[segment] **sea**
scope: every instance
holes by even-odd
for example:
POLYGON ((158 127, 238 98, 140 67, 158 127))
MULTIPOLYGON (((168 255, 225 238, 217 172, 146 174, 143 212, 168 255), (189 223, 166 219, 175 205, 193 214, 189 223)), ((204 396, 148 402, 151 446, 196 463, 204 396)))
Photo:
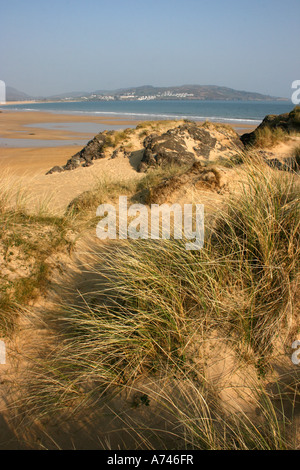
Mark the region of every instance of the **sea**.
POLYGON ((5 110, 36 111, 48 111, 53 113, 66 114, 78 114, 106 116, 131 120, 156 120, 179 119, 187 119, 197 121, 209 120, 215 122, 228 123, 234 125, 242 124, 259 125, 265 116, 269 114, 279 114, 290 112, 294 107, 291 101, 214 101, 192 100, 154 100, 152 101, 97 101, 63 102, 55 102, 23 104, 13 104, 0 108, 5 110))

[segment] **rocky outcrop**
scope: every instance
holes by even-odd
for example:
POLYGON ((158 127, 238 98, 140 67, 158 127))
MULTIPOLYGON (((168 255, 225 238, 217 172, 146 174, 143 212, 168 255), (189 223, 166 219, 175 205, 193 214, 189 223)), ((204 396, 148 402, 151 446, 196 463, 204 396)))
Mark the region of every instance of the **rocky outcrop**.
POLYGON ((292 154, 289 156, 284 156, 277 153, 272 152, 264 150, 256 150, 255 155, 259 156, 265 163, 273 169, 284 171, 292 172, 296 173, 300 171, 300 157, 299 153, 294 151, 294 155, 292 154))
POLYGON ((131 152, 125 149, 125 147, 121 145, 121 146, 115 149, 112 154, 110 158, 113 159, 120 157, 118 156, 123 156, 125 158, 129 158, 131 154, 131 152))
POLYGON ((194 153, 188 151, 183 138, 179 133, 177 133, 173 130, 168 130, 165 134, 159 135, 152 134, 145 139, 144 144, 145 149, 143 155, 139 169, 141 171, 149 167, 159 166, 163 163, 179 163, 186 164, 193 163, 195 159, 194 153))
MULTIPOLYGON (((133 138, 135 149, 138 145, 143 145, 142 152, 142 158, 138 167, 138 171, 145 171, 149 168, 153 167, 162 166, 166 164, 191 165, 196 161, 209 162, 217 162, 230 159, 236 156, 244 148, 238 135, 230 126, 218 124, 206 123, 201 125, 191 121, 186 121, 185 123, 171 128, 167 131, 163 130, 147 136, 142 144, 140 144, 135 135, 133 138)), ((122 155, 128 158, 133 154, 126 149, 128 145, 129 134, 124 132, 124 137, 120 138, 120 133, 113 131, 105 131, 96 135, 82 150, 71 157, 64 166, 55 166, 46 173, 50 174, 69 170, 73 170, 82 166, 85 167, 92 165, 94 160, 104 158, 106 155, 113 159, 122 155), (110 148, 111 152, 107 151, 110 148)))
POLYGON ((282 130, 285 134, 300 133, 300 106, 296 106, 291 112, 279 115, 268 115, 264 118, 262 122, 253 132, 245 134, 241 136, 241 140, 245 146, 255 145, 258 137, 261 132, 267 130, 274 131, 278 129, 282 130))
POLYGON ((144 139, 144 150, 142 159, 138 169, 140 171, 145 171, 149 168, 154 167, 161 166, 165 164, 181 164, 179 165, 191 164, 197 161, 216 161, 223 158, 227 159, 237 154, 243 147, 238 135, 233 129, 228 126, 209 123, 200 126, 193 122, 189 122, 161 134, 152 134, 144 139))
POLYGON ((49 170, 46 174, 48 175, 56 172, 60 172, 69 170, 73 170, 81 166, 86 167, 93 165, 93 160, 101 159, 105 157, 104 150, 105 145, 107 138, 111 134, 108 132, 103 132, 98 134, 91 140, 87 144, 82 150, 70 158, 64 166, 56 166, 49 170))
POLYGON ((297 174, 300 170, 300 159, 297 159, 297 157, 287 157, 282 160, 282 161, 277 158, 266 160, 266 162, 271 168, 283 171, 293 172, 297 172, 297 174))

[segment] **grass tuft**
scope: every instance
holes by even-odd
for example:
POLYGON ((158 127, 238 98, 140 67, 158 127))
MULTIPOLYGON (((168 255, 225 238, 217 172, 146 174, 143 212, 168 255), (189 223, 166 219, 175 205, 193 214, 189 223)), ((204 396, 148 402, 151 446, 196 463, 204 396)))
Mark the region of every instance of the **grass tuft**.
MULTIPOLYGON (((280 340, 283 348, 288 342, 297 305, 296 296, 299 289, 300 231, 300 187, 293 174, 274 172, 264 163, 243 164, 246 176, 238 194, 229 198, 225 208, 207 223, 205 248, 201 251, 186 251, 184 240, 147 241, 140 240, 114 245, 95 255, 94 272, 99 287, 81 298, 80 304, 66 304, 54 322, 63 334, 59 346, 36 372, 36 380, 29 383, 29 402, 40 415, 52 414, 67 408, 80 409, 85 405, 94 406, 108 393, 113 394, 121 390, 137 390, 146 398, 149 409, 155 402, 157 414, 168 412, 175 447, 191 449, 288 449, 292 424, 284 406, 285 397, 281 396, 281 405, 277 406, 266 388, 264 379, 276 354, 275 347, 280 340), (243 391, 240 386, 229 384, 228 389, 233 393, 229 404, 222 399, 223 386, 218 388, 207 371, 223 360, 219 352, 223 348, 227 348, 242 372, 245 368, 243 391), (155 386, 159 377, 168 385, 164 388, 155 386), (153 386, 145 387, 147 380, 153 381, 153 386)), ((151 448, 151 429, 131 427, 132 432, 143 436, 144 445, 151 448)), ((143 180, 142 185, 153 183, 143 180)))

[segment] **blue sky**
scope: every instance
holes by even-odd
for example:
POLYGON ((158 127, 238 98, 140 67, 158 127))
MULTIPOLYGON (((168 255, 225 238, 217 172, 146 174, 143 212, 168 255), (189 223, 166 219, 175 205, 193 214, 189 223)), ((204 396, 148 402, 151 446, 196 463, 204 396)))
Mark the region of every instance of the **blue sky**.
POLYGON ((277 96, 291 97, 291 83, 300 78, 300 0, 138 0, 50 0, 0 0, 0 78, 9 85, 33 95, 48 95, 70 91, 92 91, 96 89, 110 89, 148 84, 159 86, 187 84, 205 84, 222 85, 237 89, 260 92, 277 96))

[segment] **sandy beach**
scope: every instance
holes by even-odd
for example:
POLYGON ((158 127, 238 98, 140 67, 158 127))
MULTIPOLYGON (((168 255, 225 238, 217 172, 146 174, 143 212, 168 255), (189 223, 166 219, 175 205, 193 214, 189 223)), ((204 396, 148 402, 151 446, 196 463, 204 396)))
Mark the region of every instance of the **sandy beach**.
MULTIPOLYGON (((3 138, 11 139, 11 145, 17 141, 28 142, 32 147, 0 147, 1 178, 0 187, 4 196, 3 236, 0 243, 1 281, 7 292, 11 284, 14 288, 12 299, 20 285, 33 286, 23 301, 25 306, 18 320, 16 331, 11 338, 6 340, 8 360, 0 378, 0 448, 17 448, 22 445, 35 448, 97 448, 102 439, 115 435, 116 444, 110 441, 110 446, 119 446, 119 442, 130 448, 131 442, 127 443, 127 435, 123 428, 123 415, 120 423, 117 420, 121 409, 135 423, 138 418, 150 429, 162 429, 165 443, 166 421, 158 405, 156 387, 161 395, 162 385, 169 387, 169 370, 163 369, 163 382, 149 382, 140 379, 136 393, 136 384, 131 395, 122 392, 99 407, 99 400, 92 402, 87 414, 84 407, 74 422, 54 410, 61 421, 40 421, 36 418, 37 426, 19 431, 14 427, 10 409, 18 402, 20 385, 28 417, 32 415, 31 401, 40 400, 34 390, 46 390, 46 395, 59 396, 65 407, 82 407, 81 397, 86 397, 81 389, 75 400, 63 399, 70 387, 70 381, 50 375, 48 380, 49 366, 37 372, 37 388, 30 388, 32 370, 36 364, 44 364, 45 356, 61 361, 62 356, 68 374, 74 374, 74 356, 77 361, 81 384, 89 375, 86 375, 86 360, 82 351, 89 353, 89 336, 91 334, 92 344, 100 344, 104 351, 103 357, 109 356, 112 342, 107 341, 111 326, 115 338, 121 338, 120 348, 127 361, 125 342, 137 337, 135 324, 134 334, 128 334, 126 329, 123 337, 121 322, 115 313, 109 317, 109 322, 99 324, 94 319, 105 319, 116 297, 109 298, 109 289, 104 289, 103 279, 107 278, 104 263, 108 255, 116 277, 123 275, 118 252, 123 257, 127 249, 123 249, 122 240, 108 245, 108 240, 97 240, 95 226, 96 207, 102 201, 116 202, 118 196, 128 192, 136 197, 146 197, 139 183, 150 185, 149 199, 140 199, 150 208, 151 200, 158 204, 164 203, 181 205, 199 200, 205 206, 205 218, 208 219, 212 213, 221 217, 226 211, 228 195, 237 196, 233 214, 240 214, 240 205, 252 211, 237 219, 236 231, 240 230, 240 220, 250 220, 251 235, 265 223, 265 212, 261 212, 261 205, 273 208, 272 192, 269 178, 282 178, 281 172, 270 172, 270 168, 265 165, 266 177, 259 173, 254 187, 256 194, 261 194, 262 203, 249 204, 251 196, 240 189, 240 183, 248 181, 244 166, 215 166, 224 154, 227 158, 235 157, 239 148, 237 135, 229 128, 208 123, 202 129, 196 129, 193 123, 184 123, 184 121, 158 121, 145 123, 143 127, 121 134, 121 141, 113 141, 101 149, 105 157, 94 160, 90 166, 79 166, 72 169, 47 175, 46 172, 55 165, 63 165, 86 144, 68 145, 70 139, 86 142, 95 135, 95 132, 76 132, 70 126, 56 129, 60 124, 82 124, 82 129, 87 129, 86 123, 100 126, 136 127, 137 121, 124 121, 105 117, 66 115, 45 112, 14 112, 5 110, 0 113, 0 143, 3 138), (166 184, 166 177, 162 174, 158 182, 151 183, 151 175, 139 171, 145 148, 159 136, 173 135, 173 143, 179 156, 186 157, 181 147, 197 152, 197 131, 207 129, 210 144, 207 162, 209 166, 194 166, 182 174, 168 179, 174 184, 166 184), (61 337, 64 338, 61 305, 71 305, 75 315, 76 326, 83 310, 85 329, 80 349, 57 349, 61 337), (10 201, 21 201, 21 212, 11 212, 10 201), (95 343, 100 331, 105 333, 102 343, 95 343), (70 218, 65 216, 70 205, 75 210, 70 218), (215 178, 212 184, 198 175, 215 178), (103 307, 95 316, 94 305, 103 307), (7 210, 5 204, 6 190, 9 189, 7 210), (49 146, 49 142, 62 144, 54 147, 49 146), (145 398, 152 408, 145 408, 145 398), (41 439, 40 429, 46 429, 41 439), (50 127, 40 127, 42 124, 53 125, 50 127), (118 318, 115 326, 111 319, 118 318), (45 143, 37 147, 34 143, 45 143), (82 357, 84 361, 84 368, 81 366, 82 357), (176 140, 176 132, 181 132, 176 140), (145 141, 146 134, 150 142, 145 141)), ((241 410, 257 419, 258 402, 248 400, 257 375, 261 392, 262 378, 257 371, 257 362, 253 352, 254 359, 245 358, 242 340, 239 347, 243 353, 237 357, 236 338, 231 345, 227 336, 221 337, 218 329, 212 334, 217 315, 214 311, 204 319, 211 322, 207 333, 206 328, 200 333, 199 318, 202 317, 196 310, 195 323, 190 327, 192 321, 191 308, 194 298, 198 307, 205 294, 205 305, 211 305, 216 291, 231 325, 236 324, 236 310, 240 311, 240 292, 236 293, 238 278, 234 277, 228 291, 230 298, 236 294, 235 302, 228 304, 227 292, 224 295, 223 276, 231 283, 232 269, 224 274, 225 262, 220 274, 222 282, 212 282, 212 293, 207 279, 214 280, 216 262, 200 264, 194 256, 190 258, 187 250, 178 249, 179 244, 170 245, 159 252, 157 245, 144 255, 145 245, 133 245, 137 251, 128 254, 127 266, 132 266, 135 286, 146 273, 140 290, 134 291, 135 299, 143 299, 148 288, 147 281, 154 284, 154 291, 150 287, 151 302, 155 299, 155 310, 147 312, 147 320, 143 320, 142 331, 150 324, 151 332, 147 330, 146 343, 141 343, 149 355, 149 339, 155 327, 158 332, 154 349, 150 342, 150 348, 156 350, 157 338, 161 338, 162 327, 171 332, 176 323, 171 315, 172 323, 161 323, 159 305, 167 305, 167 312, 174 312, 174 304, 185 322, 179 331, 190 331, 185 347, 190 355, 189 364, 195 364, 195 371, 204 369, 206 380, 217 390, 221 410, 227 409, 234 413, 241 410), (188 286, 183 294, 187 299, 192 292, 187 309, 181 299, 176 305, 176 293, 188 286), (221 352, 217 360, 214 351, 217 348, 221 352), (162 259, 166 263, 163 270, 160 264, 162 259), (151 278, 154 265, 156 278, 151 278), (173 270, 169 276, 170 265, 173 270)), ((281 142, 272 151, 278 156, 289 156, 299 143, 300 136, 281 142)), ((240 125, 234 128, 242 135, 255 127, 240 125)), ((294 234, 292 231, 284 252, 291 248, 294 234)), ((191 385, 198 392, 198 385, 203 378, 200 374, 195 386, 188 376, 191 385)), ((245 284, 250 281, 247 268, 242 274, 245 284)), ((269 285, 265 285, 267 308, 269 309, 269 285)), ((236 238, 228 242, 230 257, 236 238)), ((41 410, 46 399, 41 394, 43 402, 36 401, 41 410)), ((11 311, 6 309, 2 314, 2 322, 11 311)), ((281 361, 285 351, 275 351, 281 361)), ((244 259, 238 259, 237 266, 244 266, 244 259)), ((52 401, 47 412, 52 417, 52 401)), ((136 348, 136 343, 130 343, 130 351, 136 348)), ((225 231, 222 239, 227 240, 228 233, 225 231)), ((224 224, 224 219, 216 219, 222 221, 221 227, 229 227, 224 224)), ((60 362, 53 362, 56 371, 60 362)), ((241 276, 241 268, 237 269, 237 276, 241 276)), ((123 320, 130 310, 124 310, 123 320)), ((273 213, 269 213, 268 220, 272 220, 273 213)), ((207 147, 203 144, 203 156, 207 147)), ((292 207, 298 208, 298 200, 292 207)), ((294 213, 290 216, 294 225, 294 213)), ((200 417, 202 408, 196 412, 200 417)), ((277 278, 282 286, 282 277, 277 278)), ((291 187, 291 181, 288 182, 288 189, 291 187)), ((250 306, 251 296, 247 301, 250 306)), ((174 447, 171 440, 169 446, 174 447)))
MULTIPOLYGON (((65 114, 57 114, 49 112, 27 112, 5 110, 0 113, 0 138, 7 139, 46 140, 61 141, 64 145, 60 147, 38 146, 13 148, 8 145, 4 147, 0 147, 0 158, 2 170, 9 169, 12 173, 20 175, 29 174, 34 175, 43 173, 50 167, 63 164, 83 146, 65 145, 65 141, 77 139, 82 141, 92 139, 96 132, 76 132, 68 130, 50 129, 41 128, 36 125, 43 124, 86 123, 99 124, 99 127, 108 126, 121 126, 125 128, 129 126, 136 126, 139 121, 121 119, 102 116, 88 116, 65 114)), ((256 126, 242 125, 233 126, 238 133, 251 132, 256 126)))
POLYGON ((137 121, 129 121, 118 119, 114 119, 103 117, 68 115, 56 114, 48 112, 22 112, 4 111, 0 113, 0 138, 9 139, 17 139, 36 140, 40 141, 45 140, 61 141, 62 145, 53 147, 46 146, 27 148, 15 148, 7 146, 0 148, 0 158, 2 170, 9 170, 15 175, 29 175, 43 174, 51 167, 55 165, 62 165, 69 158, 84 146, 83 145, 73 146, 63 145, 67 141, 71 139, 86 141, 94 137, 95 132, 74 132, 67 130, 63 130, 43 129, 35 126, 38 124, 49 124, 53 123, 57 124, 68 123, 88 123, 99 124, 99 127, 112 125, 121 126, 125 128, 130 125, 136 125, 137 121))
POLYGON ((101 116, 85 116, 69 114, 57 114, 49 112, 11 111, 5 110, 0 113, 0 137, 16 139, 20 138, 25 139, 67 140, 78 137, 83 138, 91 138, 95 133, 77 132, 68 132, 61 130, 42 129, 35 126, 37 124, 58 123, 97 123, 100 125, 117 125, 126 127, 132 124, 137 124, 138 121, 120 119, 101 116))
POLYGON ((0 155, 2 170, 9 170, 16 175, 32 174, 30 175, 42 174, 49 168, 55 165, 60 165, 82 148, 89 139, 93 138, 96 132, 76 132, 68 130, 44 129, 35 126, 44 124, 81 123, 91 123, 95 125, 99 124, 99 130, 106 126, 114 125, 125 127, 133 122, 115 119, 113 120, 101 117, 68 115, 61 115, 48 112, 20 112, 4 111, 0 113, 0 139, 11 139, 11 145, 9 143, 4 146, 0 147, 0 155), (19 142, 28 141, 29 145, 24 148, 18 144, 17 149, 14 144, 19 142), (80 145, 66 145, 70 139, 80 141, 80 145), (44 145, 42 141, 55 141, 55 146, 44 145), (30 146, 30 142, 35 145, 30 146))
MULTIPOLYGON (((139 121, 127 120, 102 116, 88 116, 65 114, 57 114, 49 112, 17 112, 5 110, 0 113, 0 138, 12 139, 12 144, 0 148, 0 158, 2 174, 2 181, 13 181, 15 185, 20 185, 26 189, 35 205, 45 199, 51 199, 51 208, 57 212, 62 213, 73 198, 92 187, 99 178, 109 178, 126 179, 135 178, 140 176, 129 160, 123 158, 98 160, 91 168, 81 168, 76 171, 68 172, 46 176, 46 172, 55 165, 64 165, 66 161, 83 148, 86 142, 94 137, 97 132, 76 132, 68 130, 41 128, 37 125, 44 124, 52 124, 77 123, 99 125, 103 131, 103 126, 135 127, 139 121), (25 148, 11 146, 18 140, 36 144, 25 148), (80 140, 80 145, 66 145, 71 139, 80 140), (54 141, 56 146, 43 145, 43 141, 54 141)), ((241 134, 253 130, 255 126, 240 125, 234 128, 241 134)))
POLYGON ((298 65, 300 0, 252 2, 220 1, 109 2, 89 0, 39 2, 2 2, 0 35, 2 48, 0 75, 0 450, 97 450, 98 464, 106 468, 116 465, 139 470, 150 466, 201 467, 203 451, 300 451, 300 73, 298 65))

